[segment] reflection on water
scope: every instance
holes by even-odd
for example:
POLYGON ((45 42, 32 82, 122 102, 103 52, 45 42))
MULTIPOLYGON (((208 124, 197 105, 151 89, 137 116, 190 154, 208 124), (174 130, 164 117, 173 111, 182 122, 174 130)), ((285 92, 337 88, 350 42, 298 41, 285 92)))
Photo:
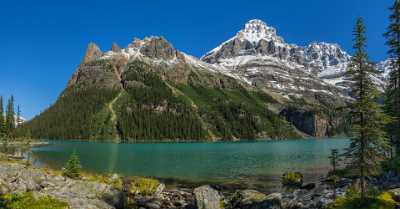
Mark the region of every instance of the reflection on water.
POLYGON ((350 141, 343 139, 328 140, 303 140, 231 143, 164 143, 142 144, 127 144, 99 143, 83 141, 57 141, 51 142, 50 146, 33 148, 33 157, 41 163, 57 168, 61 168, 67 160, 70 154, 75 150, 80 157, 83 166, 86 170, 104 173, 118 173, 124 175, 133 175, 180 179, 186 181, 218 181, 242 183, 249 185, 265 185, 278 183, 280 175, 287 171, 302 171, 311 181, 329 171, 329 158, 330 150, 334 148, 341 150, 347 146, 350 141))

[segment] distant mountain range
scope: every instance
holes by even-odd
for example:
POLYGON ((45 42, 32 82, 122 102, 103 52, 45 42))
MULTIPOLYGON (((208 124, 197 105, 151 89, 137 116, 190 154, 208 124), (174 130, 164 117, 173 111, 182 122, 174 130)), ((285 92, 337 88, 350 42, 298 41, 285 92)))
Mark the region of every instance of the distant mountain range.
MULTIPOLYGON (((345 134, 349 131, 349 125, 344 107, 351 99, 349 92, 349 82, 345 72, 352 57, 336 44, 320 43, 312 43, 305 47, 287 43, 277 34, 276 30, 260 20, 251 20, 236 35, 209 52, 200 59, 176 50, 168 41, 161 37, 149 37, 142 40, 136 39, 124 49, 113 43, 110 51, 102 52, 94 43, 90 44, 83 60, 69 82, 67 87, 54 105, 26 124, 31 129, 33 136, 43 138, 86 139, 143 140, 227 140, 265 138, 283 138, 312 136, 321 137, 345 134)), ((382 73, 374 79, 381 89, 385 87, 389 69, 387 61, 383 61, 376 66, 382 73)))

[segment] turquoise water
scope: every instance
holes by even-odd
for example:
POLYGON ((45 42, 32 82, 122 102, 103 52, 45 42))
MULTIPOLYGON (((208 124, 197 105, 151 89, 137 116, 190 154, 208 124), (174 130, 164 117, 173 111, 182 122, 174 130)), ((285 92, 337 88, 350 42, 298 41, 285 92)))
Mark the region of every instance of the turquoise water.
POLYGON ((222 143, 162 143, 140 144, 121 144, 80 141, 54 141, 45 147, 38 147, 33 149, 33 156, 37 164, 44 164, 51 167, 60 168, 64 165, 71 153, 76 149, 84 169, 95 172, 106 173, 118 173, 124 175, 149 176, 153 177, 178 179, 188 181, 234 181, 249 184, 261 184, 276 183, 285 171, 301 171, 311 180, 318 178, 329 170, 329 158, 330 150, 334 148, 341 150, 348 146, 349 141, 345 139, 310 139, 308 140, 270 141, 256 142, 222 143))

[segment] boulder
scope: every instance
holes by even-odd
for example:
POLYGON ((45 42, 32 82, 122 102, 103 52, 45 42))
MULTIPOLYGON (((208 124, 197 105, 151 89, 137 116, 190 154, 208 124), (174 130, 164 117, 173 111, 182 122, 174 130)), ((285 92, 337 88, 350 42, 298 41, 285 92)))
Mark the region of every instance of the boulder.
POLYGON ((222 209, 223 207, 223 198, 217 190, 208 185, 204 186, 202 186, 195 189, 194 192, 196 199, 197 207, 200 209, 222 209))
POLYGON ((275 193, 268 195, 259 192, 254 190, 242 190, 244 191, 239 191, 234 194, 229 200, 227 206, 227 208, 234 209, 281 209, 281 203, 282 195, 279 193, 275 193))
POLYGON ((316 184, 314 183, 307 183, 309 184, 305 184, 301 186, 301 189, 311 190, 315 188, 316 186, 316 184))
POLYGON ((395 201, 400 202, 400 188, 395 188, 397 189, 392 189, 388 191, 392 196, 395 201))

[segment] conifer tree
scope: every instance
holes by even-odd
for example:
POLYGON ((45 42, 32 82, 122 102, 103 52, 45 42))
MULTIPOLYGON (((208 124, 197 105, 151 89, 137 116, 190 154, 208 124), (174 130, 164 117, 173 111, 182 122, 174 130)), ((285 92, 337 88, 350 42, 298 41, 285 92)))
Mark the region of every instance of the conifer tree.
POLYGON ((331 155, 329 157, 331 163, 332 169, 332 178, 333 182, 332 183, 334 195, 334 199, 336 199, 337 194, 336 193, 337 175, 337 165, 339 156, 338 155, 338 150, 336 149, 332 149, 331 151, 331 155))
POLYGON ((5 135, 4 124, 5 123, 4 116, 3 98, 4 97, 0 96, 0 137, 4 135, 5 135))
POLYGON ((20 107, 18 104, 17 109, 16 123, 16 127, 17 129, 20 125, 21 121, 21 112, 20 107))
POLYGON ((400 0, 395 0, 394 5, 390 8, 391 12, 390 19, 390 24, 386 33, 385 34, 387 41, 386 43, 389 47, 389 52, 388 50, 390 65, 390 71, 391 69, 389 84, 388 88, 386 90, 385 109, 388 114, 394 118, 393 122, 389 126, 389 130, 390 136, 394 145, 395 145, 397 154, 400 154, 400 0))
POLYGON ((14 103, 14 98, 15 97, 11 96, 8 101, 7 108, 6 116, 6 120, 5 125, 6 123, 6 134, 9 136, 11 136, 14 131, 15 127, 15 120, 14 103))
POLYGON ((376 170, 378 164, 384 157, 389 145, 384 130, 385 125, 389 122, 389 117, 383 112, 382 108, 377 102, 379 93, 371 78, 377 72, 373 65, 368 61, 368 57, 365 48, 366 44, 365 27, 362 18, 359 18, 356 23, 354 34, 354 47, 355 53, 348 69, 348 73, 353 83, 351 91, 355 100, 350 106, 350 111, 352 118, 352 124, 353 136, 349 147, 346 152, 347 157, 351 159, 350 163, 352 167, 357 168, 358 174, 360 179, 361 197, 362 202, 366 198, 367 186, 366 178, 376 170))
POLYGON ((75 150, 71 155, 65 166, 63 174, 65 176, 73 179, 77 179, 80 178, 81 166, 79 158, 75 150))

